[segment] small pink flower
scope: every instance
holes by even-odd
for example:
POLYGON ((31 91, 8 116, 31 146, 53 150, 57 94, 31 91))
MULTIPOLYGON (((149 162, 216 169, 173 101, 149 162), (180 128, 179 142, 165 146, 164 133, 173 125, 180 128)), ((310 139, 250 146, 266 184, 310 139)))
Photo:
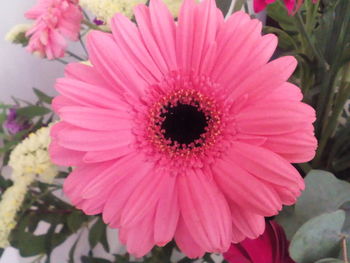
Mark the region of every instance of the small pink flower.
POLYGON ((67 44, 65 38, 67 38, 73 41, 77 41, 78 39, 80 28, 80 24, 83 17, 82 12, 80 8, 75 0, 39 0, 37 5, 25 13, 26 18, 35 20, 34 26, 25 34, 30 38, 27 48, 28 51, 37 53, 42 56, 52 59, 64 56, 64 54, 67 44))
POLYGON ((290 258, 288 250, 289 243, 284 232, 283 228, 274 221, 268 221, 266 224, 266 228, 264 233, 256 239, 247 239, 238 244, 233 244, 228 251, 224 254, 224 258, 230 263, 296 263, 290 258))
MULTIPOLYGON (((295 14, 295 12, 299 10, 303 2, 303 0, 284 0, 284 3, 288 11, 288 15, 295 14)), ((254 0, 254 10, 256 13, 260 12, 266 8, 266 6, 270 4, 275 2, 277 0, 254 0)), ((317 3, 318 0, 311 0, 314 2, 312 3, 317 3)))
POLYGON ((283 204, 292 205, 304 187, 304 181, 291 163, 305 162, 313 159, 317 143, 313 131, 315 112, 311 107, 301 102, 302 94, 298 87, 287 81, 297 66, 297 60, 290 56, 270 60, 277 46, 277 37, 271 34, 261 35, 262 23, 243 12, 237 12, 226 21, 213 0, 205 0, 199 3, 194 0, 184 0, 177 23, 162 0, 151 0, 149 6, 139 5, 134 9, 137 25, 121 14, 116 14, 111 23, 112 33, 93 31, 88 35, 87 44, 91 66, 75 63, 67 66, 65 78, 56 80, 56 88, 60 95, 54 99, 53 108, 62 120, 52 128, 51 158, 58 164, 76 167, 65 181, 64 190, 74 205, 88 214, 103 214, 103 220, 112 227, 120 229, 119 238, 131 254, 142 256, 149 252, 154 245, 163 246, 174 238, 180 249, 190 257, 200 257, 206 252, 226 252, 232 241, 239 242, 247 237, 256 238, 265 231, 265 217, 277 214, 283 204))

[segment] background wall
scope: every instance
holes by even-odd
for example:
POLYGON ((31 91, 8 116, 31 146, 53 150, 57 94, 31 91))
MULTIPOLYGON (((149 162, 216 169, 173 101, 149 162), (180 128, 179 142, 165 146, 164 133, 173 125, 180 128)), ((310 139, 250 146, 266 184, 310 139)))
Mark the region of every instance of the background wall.
POLYGON ((52 62, 40 59, 27 52, 22 46, 9 43, 4 38, 6 34, 15 24, 26 23, 30 22, 23 17, 24 12, 34 5, 35 1, 33 0, 14 0, 10 1, 4 1, 0 9, 0 95, 0 102, 11 102, 11 96, 29 100, 35 99, 32 91, 32 87, 36 87, 50 94, 54 94, 53 84, 55 79, 63 74, 63 64, 56 62, 52 62))

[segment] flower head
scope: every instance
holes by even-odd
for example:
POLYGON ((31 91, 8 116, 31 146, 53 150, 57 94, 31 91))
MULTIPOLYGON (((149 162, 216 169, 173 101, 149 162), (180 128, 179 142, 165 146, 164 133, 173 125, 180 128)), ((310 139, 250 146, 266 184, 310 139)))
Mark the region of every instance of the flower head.
MULTIPOLYGON (((284 0, 284 3, 287 9, 289 15, 294 14, 298 11, 303 3, 303 0, 284 0)), ((265 9, 267 5, 268 5, 275 2, 277 0, 254 0, 254 4, 253 2, 254 7, 254 11, 258 13, 265 9)), ((315 3, 319 0, 312 0, 313 3, 315 3)))
POLYGON ((266 228, 264 233, 256 239, 247 239, 238 244, 233 244, 230 248, 224 255, 225 259, 230 263, 234 263, 238 262, 243 263, 294 263, 294 261, 290 258, 288 250, 289 244, 283 229, 280 225, 273 221, 268 221, 266 224, 266 228))
POLYGON ((17 24, 19 25, 16 25, 12 28, 10 30, 7 34, 6 33, 5 40, 15 44, 21 44, 24 46, 26 46, 28 44, 28 40, 26 36, 25 37, 26 32, 33 26, 30 24, 17 24))
MULTIPOLYGON (((145 4, 148 0, 80 0, 80 4, 85 8, 91 11, 95 15, 96 15, 98 19, 107 22, 108 25, 113 16, 117 13, 121 13, 130 18, 133 16, 133 10, 136 5, 141 4, 145 4)), ((174 16, 177 16, 182 0, 164 0, 170 10, 174 16)))
POLYGON ((33 182, 34 178, 33 176, 26 176, 18 180, 14 181, 14 184, 10 187, 1 195, 0 208, 0 248, 4 248, 9 246, 9 236, 11 232, 15 227, 17 223, 16 218, 17 213, 20 209, 24 200, 27 190, 28 186, 33 182))
POLYGON ((24 14, 27 18, 35 20, 34 26, 26 33, 26 36, 30 38, 27 50, 49 59, 52 59, 64 56, 65 49, 67 44, 65 38, 75 41, 78 39, 80 28, 80 24, 83 17, 82 12, 78 4, 77 0, 38 0, 38 4, 24 14))
POLYGON ((64 190, 74 204, 88 214, 103 214, 103 220, 112 227, 120 228, 120 240, 126 245, 129 252, 137 256, 145 255, 154 245, 162 246, 174 238, 180 249, 190 257, 199 257, 206 252, 225 252, 233 241, 239 242, 246 238, 255 238, 264 232, 265 223, 264 216, 276 215, 284 204, 293 204, 304 187, 304 182, 291 163, 308 161, 315 155, 316 141, 313 134, 314 109, 301 102, 302 96, 299 88, 287 81, 298 63, 292 56, 284 57, 269 62, 277 44, 277 38, 272 34, 261 36, 262 24, 240 11, 225 21, 214 0, 206 0, 197 4, 194 0, 185 0, 176 23, 162 0, 151 0, 149 7, 139 4, 135 9, 136 25, 119 13, 111 20, 112 34, 95 31, 89 34, 87 42, 91 66, 75 63, 67 65, 65 78, 57 80, 56 88, 61 95, 54 99, 53 108, 62 120, 52 128, 51 157, 56 164, 76 167, 65 181, 64 190))
POLYGON ((9 134, 14 135, 30 127, 30 122, 27 120, 20 120, 22 119, 18 118, 17 113, 15 108, 12 108, 10 109, 5 122, 4 121, 4 126, 6 130, 7 130, 9 134))
POLYGON ((13 180, 29 175, 37 175, 39 180, 47 183, 51 183, 57 174, 57 167, 51 162, 50 157, 48 151, 48 146, 50 142, 50 137, 49 135, 50 127, 44 127, 33 133, 32 133, 18 145, 15 148, 11 153, 9 162, 9 166, 13 169, 13 180))

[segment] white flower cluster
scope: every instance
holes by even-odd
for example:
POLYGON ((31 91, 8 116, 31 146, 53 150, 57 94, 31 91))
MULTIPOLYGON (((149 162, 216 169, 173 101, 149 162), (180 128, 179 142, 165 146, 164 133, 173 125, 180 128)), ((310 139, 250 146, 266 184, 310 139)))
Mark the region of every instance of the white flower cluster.
POLYGON ((24 37, 25 39, 25 33, 33 26, 30 24, 19 24, 17 25, 16 25, 12 28, 10 30, 5 36, 5 40, 10 42, 13 43, 22 43, 23 39, 24 37))
POLYGON ((50 126, 48 127, 43 127, 36 132, 31 134, 25 139, 11 152, 9 165, 13 170, 12 177, 13 185, 6 190, 1 196, 0 209, 0 247, 4 247, 8 246, 8 237, 12 230, 16 225, 16 216, 22 205, 28 188, 35 179, 39 180, 46 183, 51 183, 54 179, 58 172, 57 167, 51 163, 48 151, 48 147, 50 142, 50 126))
POLYGON ((17 212, 20 210, 26 194, 28 186, 33 182, 35 176, 23 176, 21 180, 15 181, 13 185, 6 190, 2 196, 0 204, 0 247, 3 248, 8 246, 9 244, 8 238, 12 230, 17 224, 16 219, 17 212))
POLYGON ((57 174, 57 167, 51 162, 50 157, 48 152, 48 148, 50 141, 50 127, 43 127, 36 132, 31 134, 25 139, 12 151, 9 162, 9 166, 13 168, 13 180, 15 181, 17 177, 21 177, 24 175, 33 174, 38 176, 37 180, 47 183, 51 183, 57 174))
MULTIPOLYGON (((80 5, 90 11, 99 19, 104 21, 108 24, 111 18, 117 13, 121 13, 130 18, 133 16, 133 9, 137 4, 146 3, 146 0, 80 0, 80 5)), ((173 15, 177 17, 182 0, 163 0, 168 6, 173 15)))

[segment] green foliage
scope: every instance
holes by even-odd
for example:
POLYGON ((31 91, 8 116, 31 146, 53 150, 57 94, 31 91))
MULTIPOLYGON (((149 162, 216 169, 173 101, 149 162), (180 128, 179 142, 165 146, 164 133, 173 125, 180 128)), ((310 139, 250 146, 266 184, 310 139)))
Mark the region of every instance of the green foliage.
POLYGON ((339 259, 333 258, 324 258, 326 259, 322 259, 315 262, 316 263, 345 263, 345 261, 339 259))
POLYGON ((38 106, 32 105, 34 106, 28 106, 21 108, 17 110, 17 114, 22 117, 29 119, 31 119, 35 117, 40 117, 50 113, 50 109, 47 108, 42 106, 38 106))
POLYGON ((306 222, 295 234, 290 244, 290 253, 295 261, 301 263, 312 263, 320 259, 331 256, 338 256, 340 249, 340 245, 342 237, 341 232, 345 219, 345 212, 342 210, 338 210, 331 213, 326 213, 313 218, 306 222))
POLYGON ((290 248, 290 253, 293 259, 299 263, 313 263, 324 258, 325 262, 343 262, 341 261, 330 261, 325 258, 335 258, 339 256, 341 260, 344 254, 339 252, 343 249, 348 249, 348 247, 344 247, 350 228, 350 183, 338 179, 331 173, 319 170, 311 170, 305 178, 306 189, 303 193, 294 207, 285 207, 281 213, 275 218, 284 228, 288 237, 291 241, 290 248))
POLYGON ((94 225, 91 228, 89 234, 89 243, 91 248, 93 248, 99 243, 97 242, 101 242, 101 240, 106 239, 106 225, 103 221, 102 218, 98 218, 94 225))

